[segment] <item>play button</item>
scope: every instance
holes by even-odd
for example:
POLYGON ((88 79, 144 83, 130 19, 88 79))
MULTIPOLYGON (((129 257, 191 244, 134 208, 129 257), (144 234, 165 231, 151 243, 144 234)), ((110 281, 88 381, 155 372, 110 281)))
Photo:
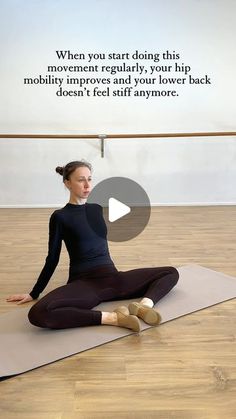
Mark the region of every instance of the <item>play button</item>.
POLYGON ((109 221, 112 222, 116 221, 127 214, 131 211, 130 207, 121 202, 114 198, 109 198, 108 217, 109 221))
MULTIPOLYGON (((92 190, 87 200, 87 203, 96 203, 102 206, 103 219, 104 218, 107 230, 107 240, 116 242, 125 241, 132 239, 140 234, 144 229, 148 223, 151 211, 150 202, 147 194, 143 188, 137 183, 129 178, 121 177, 111 177, 99 182, 92 190)), ((101 227, 101 223, 98 219, 94 217, 94 213, 91 210, 91 217, 88 215, 88 220, 95 233, 101 236, 104 236, 104 228, 101 227)))

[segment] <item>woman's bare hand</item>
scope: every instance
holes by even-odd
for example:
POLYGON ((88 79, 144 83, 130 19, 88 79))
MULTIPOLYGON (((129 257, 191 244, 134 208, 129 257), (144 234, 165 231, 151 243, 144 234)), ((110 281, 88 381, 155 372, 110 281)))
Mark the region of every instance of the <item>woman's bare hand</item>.
POLYGON ((13 295, 7 298, 6 301, 9 302, 14 302, 18 301, 17 305, 18 304, 22 304, 33 300, 33 298, 28 294, 16 294, 18 295, 13 295))

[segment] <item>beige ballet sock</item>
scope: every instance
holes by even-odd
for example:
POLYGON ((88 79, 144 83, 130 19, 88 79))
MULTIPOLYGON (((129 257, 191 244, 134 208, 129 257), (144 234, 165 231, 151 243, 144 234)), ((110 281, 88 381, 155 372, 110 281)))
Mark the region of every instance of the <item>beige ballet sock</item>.
POLYGON ((128 308, 124 306, 121 306, 114 310, 115 313, 117 313, 117 318, 118 326, 123 327, 130 329, 131 329, 136 332, 140 332, 141 328, 141 325, 139 320, 137 316, 133 315, 130 315, 128 308))
POLYGON ((150 325, 158 325, 161 321, 161 315, 154 309, 144 305, 137 302, 133 302, 129 304, 128 308, 131 315, 134 315, 140 318, 145 322, 150 325))
POLYGON ((117 307, 114 311, 117 313, 119 312, 127 316, 129 316, 130 312, 129 314, 129 310, 127 306, 121 306, 117 307))

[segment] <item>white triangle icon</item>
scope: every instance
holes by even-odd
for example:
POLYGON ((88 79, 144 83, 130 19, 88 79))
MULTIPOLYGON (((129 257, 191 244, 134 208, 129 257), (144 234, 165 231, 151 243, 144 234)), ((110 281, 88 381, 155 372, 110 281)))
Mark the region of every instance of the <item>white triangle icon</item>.
POLYGON ((114 198, 109 198, 108 218, 110 222, 113 222, 117 220, 127 214, 131 211, 130 207, 124 204, 118 200, 114 198))

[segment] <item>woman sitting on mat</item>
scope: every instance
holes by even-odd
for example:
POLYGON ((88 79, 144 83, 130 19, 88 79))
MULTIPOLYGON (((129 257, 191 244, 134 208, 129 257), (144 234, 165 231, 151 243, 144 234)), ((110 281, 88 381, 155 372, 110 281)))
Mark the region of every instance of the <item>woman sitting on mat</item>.
POLYGON ((91 165, 84 161, 73 161, 62 167, 57 167, 56 172, 63 176, 63 181, 70 192, 69 202, 62 208, 56 210, 50 215, 49 227, 48 254, 43 268, 34 287, 30 293, 10 296, 7 301, 16 301, 20 304, 37 299, 48 283, 59 261, 62 243, 64 241, 70 258, 69 277, 66 285, 61 286, 51 291, 34 304, 30 309, 28 314, 29 322, 36 326, 46 328, 59 329, 93 325, 111 325, 129 328, 136 332, 140 331, 140 318, 149 325, 156 325, 160 323, 162 316, 152 307, 176 285, 179 275, 177 269, 172 266, 140 268, 127 271, 118 271, 110 256, 107 241, 107 230, 101 205, 86 202, 91 189, 91 165), (119 306, 112 312, 103 312, 92 309, 102 302, 138 298, 142 297, 141 302, 132 302, 127 306, 119 306), (103 233, 98 236, 88 224, 88 213, 95 218, 103 233))

